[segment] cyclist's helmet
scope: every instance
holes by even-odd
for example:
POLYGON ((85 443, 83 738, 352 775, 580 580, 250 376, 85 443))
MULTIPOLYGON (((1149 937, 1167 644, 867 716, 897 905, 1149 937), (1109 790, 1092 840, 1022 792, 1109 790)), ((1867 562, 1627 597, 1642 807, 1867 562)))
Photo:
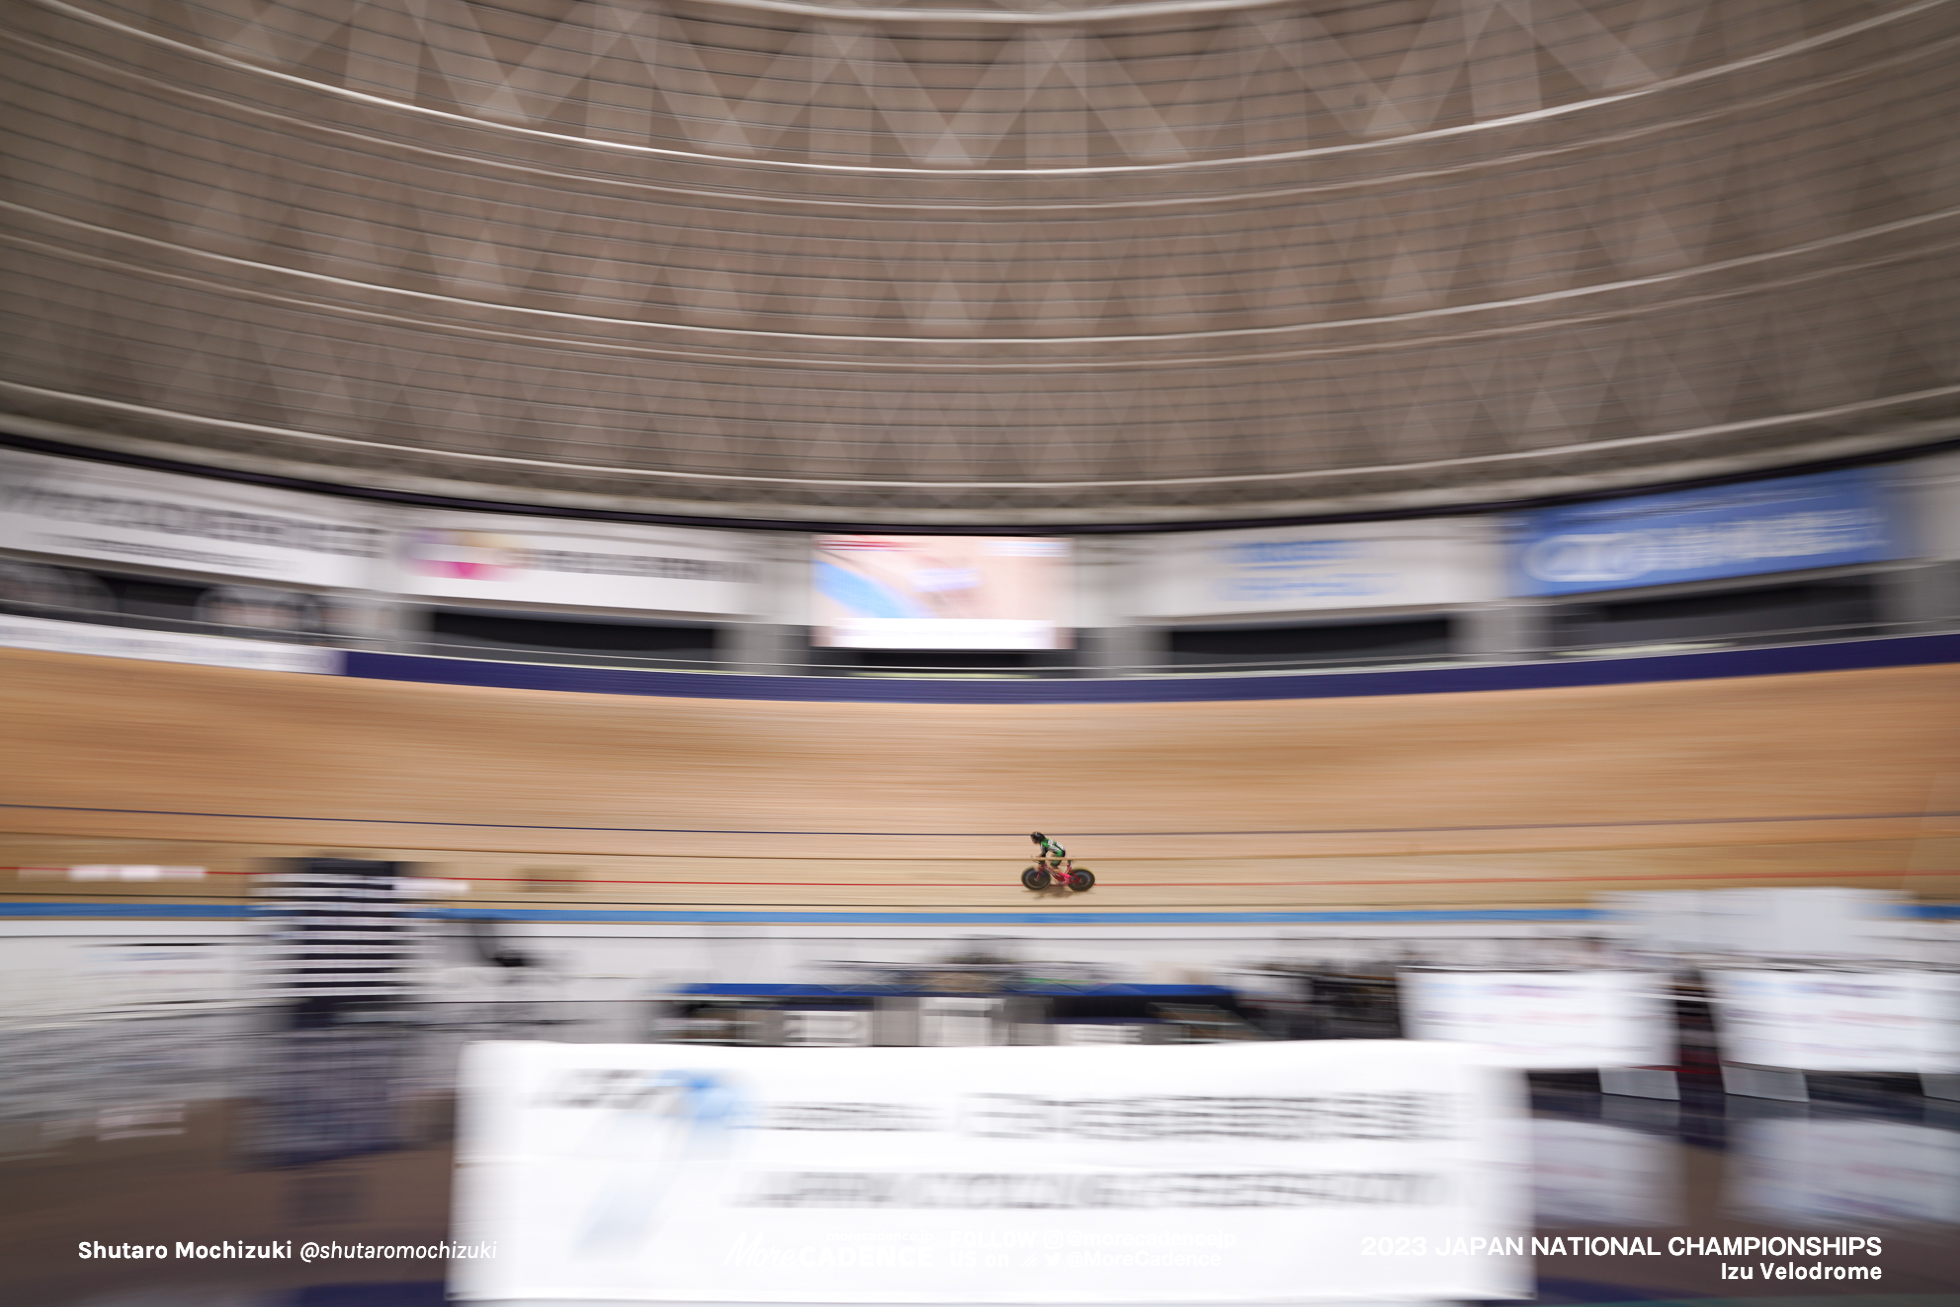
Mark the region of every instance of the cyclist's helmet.
POLYGON ((1039 832, 1035 832, 1030 835, 1031 841, 1038 844, 1045 843, 1046 839, 1045 835, 1039 832))

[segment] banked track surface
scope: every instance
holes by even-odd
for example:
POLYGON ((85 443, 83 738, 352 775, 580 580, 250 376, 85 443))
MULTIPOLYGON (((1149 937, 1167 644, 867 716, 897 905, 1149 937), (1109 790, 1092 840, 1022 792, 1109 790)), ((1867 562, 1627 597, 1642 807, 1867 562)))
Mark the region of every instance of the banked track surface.
POLYGON ((0 723, 17 766, 0 797, 0 864, 18 868, 114 863, 208 866, 213 874, 197 883, 78 885, 6 873, 4 904, 240 905, 263 859, 329 850, 418 861, 427 874, 471 881, 461 908, 591 913, 674 910, 1027 912, 1069 919, 1107 912, 1579 908, 1601 889, 1828 884, 1904 889, 1924 900, 1953 899, 1960 882, 1960 734, 1952 730, 1960 667, 1937 665, 1737 679, 1349 699, 1123 704, 806 703, 609 696, 311 677, 1 651, 0 723), (1059 834, 1103 879, 1090 898, 1035 898, 1014 882, 1035 828, 1059 834))

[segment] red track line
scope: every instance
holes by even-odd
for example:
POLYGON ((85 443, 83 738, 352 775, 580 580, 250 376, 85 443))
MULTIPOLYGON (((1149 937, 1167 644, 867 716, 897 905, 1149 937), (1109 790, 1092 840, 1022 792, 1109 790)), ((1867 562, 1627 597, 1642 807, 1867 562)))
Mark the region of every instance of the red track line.
MULTIPOLYGON (((1373 879, 1261 882, 1139 882, 1138 886, 1192 887, 1231 887, 1349 885, 1398 885, 1419 886, 1453 884, 1509 884, 1524 885, 1575 882, 1609 883, 1648 880, 1691 880, 1726 881, 1738 879, 1790 879, 1840 877, 1865 877, 1869 878, 1960 875, 1960 871, 1848 871, 1729 873, 1700 876, 1690 873, 1661 873, 1618 875, 1395 879, 1373 879)), ((1098 880, 1099 888, 1109 882, 1098 880)))

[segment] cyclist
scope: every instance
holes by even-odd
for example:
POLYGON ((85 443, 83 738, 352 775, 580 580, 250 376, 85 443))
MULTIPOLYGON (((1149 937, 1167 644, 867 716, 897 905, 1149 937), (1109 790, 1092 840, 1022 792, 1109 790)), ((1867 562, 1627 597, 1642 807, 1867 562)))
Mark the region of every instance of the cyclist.
POLYGON ((1038 846, 1036 863, 1038 867, 1064 878, 1070 873, 1071 866, 1064 846, 1039 832, 1031 833, 1030 839, 1038 846))
POLYGON ((1036 865, 1025 870, 1021 877, 1024 888, 1037 892, 1045 890, 1052 884, 1069 891, 1082 892, 1090 889, 1097 883, 1094 873, 1085 868, 1077 870, 1062 844, 1036 831, 1030 838, 1037 846, 1036 865))

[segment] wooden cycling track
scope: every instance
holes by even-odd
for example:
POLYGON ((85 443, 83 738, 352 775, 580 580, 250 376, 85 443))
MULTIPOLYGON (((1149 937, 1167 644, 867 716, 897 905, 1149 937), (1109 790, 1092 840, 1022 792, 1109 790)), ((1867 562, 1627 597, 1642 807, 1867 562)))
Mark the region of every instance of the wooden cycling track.
POLYGON ((1314 700, 1001 706, 672 699, 445 686, 232 670, 0 650, 0 724, 9 760, 0 796, 0 864, 18 869, 91 863, 202 865, 215 874, 192 884, 76 884, 17 869, 0 880, 9 903, 115 898, 135 903, 243 901, 263 859, 328 851, 414 860, 430 875, 471 881, 464 904, 511 907, 1036 910, 1518 907, 1581 905, 1605 889, 1838 884, 1900 889, 1936 902, 1960 896, 1960 667, 1950 665, 1593 687, 1314 700), (1016 884, 1034 828, 1059 836, 1103 881, 1090 899, 1037 899, 1016 884))

